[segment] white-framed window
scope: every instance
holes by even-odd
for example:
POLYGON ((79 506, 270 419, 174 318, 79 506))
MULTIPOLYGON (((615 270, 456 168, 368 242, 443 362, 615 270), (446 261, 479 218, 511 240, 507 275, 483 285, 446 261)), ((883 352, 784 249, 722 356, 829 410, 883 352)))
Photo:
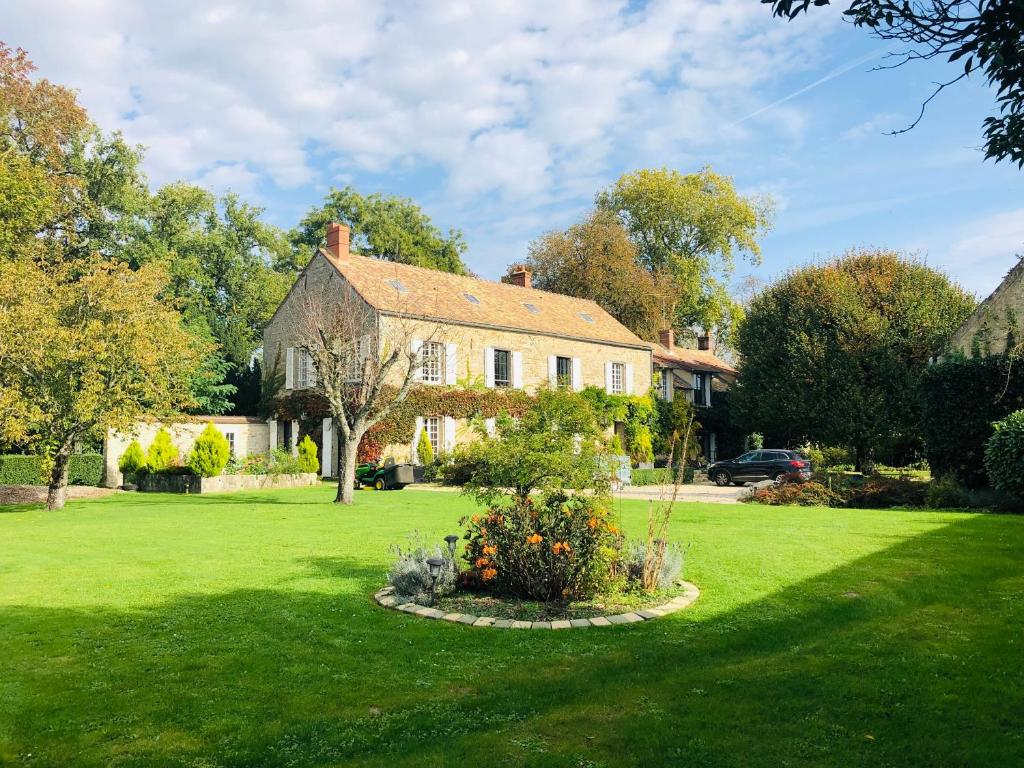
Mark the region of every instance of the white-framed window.
POLYGON ((235 441, 235 433, 231 431, 227 431, 223 433, 229 445, 230 454, 233 458, 236 454, 235 441))
POLYGON ((349 382, 356 382, 362 380, 362 365, 364 358, 364 343, 363 339, 358 339, 351 343, 350 350, 347 362, 348 378, 349 382))
POLYGON ((441 445, 441 417, 437 416, 424 417, 424 429, 426 432, 435 456, 440 455, 441 445))
POLYGON ((567 389, 573 387, 573 363, 572 358, 568 357, 558 356, 556 359, 556 384, 558 388, 567 389))
POLYGON ((423 342, 421 349, 422 368, 421 373, 421 382, 439 384, 444 382, 445 368, 445 345, 440 342, 423 342))
POLYGON ((693 380, 694 384, 693 397, 693 401, 695 405, 702 406, 707 405, 706 390, 706 374, 698 372, 694 374, 693 380))
POLYGON ((495 387, 506 388, 512 386, 512 365, 511 361, 512 355, 510 351, 506 350, 494 349, 494 372, 493 381, 495 387))
POLYGON ((662 396, 663 400, 668 401, 672 400, 672 380, 673 374, 672 369, 661 369, 661 380, 662 396))
POLYGON ((616 394, 621 394, 625 392, 625 363, 612 362, 611 367, 611 376, 610 385, 611 393, 616 394))

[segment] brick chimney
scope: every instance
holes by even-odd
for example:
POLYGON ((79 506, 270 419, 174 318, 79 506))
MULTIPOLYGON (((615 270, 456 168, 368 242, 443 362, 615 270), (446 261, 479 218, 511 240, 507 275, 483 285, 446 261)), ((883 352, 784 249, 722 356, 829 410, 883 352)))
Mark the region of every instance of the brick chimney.
POLYGON ((675 344, 674 330, 670 328, 659 332, 659 340, 661 345, 671 350, 674 348, 675 344))
POLYGON ((503 281, 509 284, 527 288, 531 288, 531 280, 532 272, 525 265, 519 264, 510 266, 508 274, 503 281))
POLYGON ((698 350, 709 351, 711 347, 711 341, 710 336, 707 332, 697 337, 697 346, 698 350))
POLYGON ((350 231, 348 226, 341 224, 332 222, 327 225, 326 230, 326 245, 325 250, 336 259, 343 261, 348 259, 349 255, 350 237, 350 231))

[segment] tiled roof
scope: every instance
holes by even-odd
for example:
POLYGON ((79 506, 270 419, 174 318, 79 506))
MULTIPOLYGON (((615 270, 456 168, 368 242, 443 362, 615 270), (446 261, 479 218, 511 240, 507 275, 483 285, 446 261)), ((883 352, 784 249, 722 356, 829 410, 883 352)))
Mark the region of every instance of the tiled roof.
POLYGON ((594 302, 545 291, 517 286, 355 255, 339 259, 322 249, 318 252, 330 262, 363 298, 377 310, 471 325, 485 326, 604 342, 651 350, 653 345, 639 338, 594 302))
POLYGON ((737 369, 727 362, 717 357, 709 351, 691 349, 677 346, 671 349, 659 344, 654 346, 654 351, 653 355, 655 364, 664 367, 678 367, 692 371, 709 372, 732 376, 737 375, 737 369))

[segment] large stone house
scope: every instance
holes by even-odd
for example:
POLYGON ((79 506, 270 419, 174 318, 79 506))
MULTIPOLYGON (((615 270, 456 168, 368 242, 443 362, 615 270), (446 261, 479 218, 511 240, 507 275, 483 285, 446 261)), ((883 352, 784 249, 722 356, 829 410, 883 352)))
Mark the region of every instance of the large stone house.
POLYGON ((999 286, 978 307, 953 336, 950 342, 950 350, 968 356, 985 356, 1007 352, 1024 341, 1021 332, 1021 322, 1024 317, 1024 257, 1015 266, 1011 268, 999 286))
MULTIPOLYGON (((710 348, 710 337, 706 335, 698 336, 696 349, 677 345, 673 330, 667 330, 660 333, 659 344, 653 349, 653 363, 657 385, 657 394, 662 400, 671 401, 681 391, 698 409, 698 421, 702 410, 713 408, 713 393, 726 391, 735 383, 737 372, 735 367, 714 355, 710 348)), ((718 459, 716 432, 702 428, 697 435, 703 456, 709 463, 718 459)))
MULTIPOLYGON (((315 368, 298 342, 297 324, 308 296, 355 296, 374 317, 384 336, 400 324, 405 332, 412 323, 413 332, 408 342, 421 352, 424 367, 417 373, 417 387, 471 385, 489 388, 510 388, 533 392, 544 386, 566 386, 576 390, 598 385, 611 393, 646 394, 652 385, 652 344, 643 341, 594 302, 530 288, 530 272, 522 268, 500 283, 355 255, 349 252, 349 229, 334 223, 328 227, 326 247, 318 249, 265 329, 263 353, 267 375, 283 381, 283 395, 315 389, 315 368)), ((475 438, 470 423, 443 413, 417 414, 415 434, 426 431, 436 454, 442 454, 458 444, 475 438)), ((320 445, 323 475, 335 475, 339 443, 327 417, 311 433, 320 445)), ((300 420, 280 415, 269 419, 269 447, 293 447, 300 438, 300 420)), ((415 438, 412 444, 387 446, 384 453, 400 461, 417 461, 415 438)))

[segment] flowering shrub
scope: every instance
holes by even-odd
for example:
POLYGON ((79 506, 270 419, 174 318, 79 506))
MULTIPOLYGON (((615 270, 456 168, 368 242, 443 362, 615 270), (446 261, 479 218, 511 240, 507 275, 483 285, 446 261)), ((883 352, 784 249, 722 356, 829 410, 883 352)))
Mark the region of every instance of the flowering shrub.
POLYGON ((741 500, 748 502, 775 505, 824 506, 842 506, 842 498, 825 486, 816 482, 806 482, 802 483, 787 483, 780 485, 773 485, 757 489, 751 494, 741 500))
POLYGON ((469 564, 471 580, 481 588, 522 598, 546 601, 589 598, 609 584, 619 531, 615 521, 602 501, 589 497, 553 493, 540 497, 517 498, 510 504, 469 518, 465 538, 468 542, 465 557, 469 564))

